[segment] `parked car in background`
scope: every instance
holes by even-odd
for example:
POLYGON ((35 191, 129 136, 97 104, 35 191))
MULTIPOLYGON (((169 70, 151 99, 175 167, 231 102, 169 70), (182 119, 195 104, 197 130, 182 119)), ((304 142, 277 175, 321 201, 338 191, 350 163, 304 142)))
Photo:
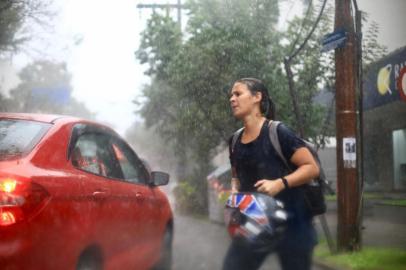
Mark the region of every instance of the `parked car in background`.
POLYGON ((0 113, 0 261, 1 269, 149 269, 170 269, 173 226, 172 212, 167 198, 158 186, 167 184, 170 176, 163 172, 148 172, 144 164, 132 149, 118 134, 108 127, 91 121, 65 116, 7 113, 0 113))

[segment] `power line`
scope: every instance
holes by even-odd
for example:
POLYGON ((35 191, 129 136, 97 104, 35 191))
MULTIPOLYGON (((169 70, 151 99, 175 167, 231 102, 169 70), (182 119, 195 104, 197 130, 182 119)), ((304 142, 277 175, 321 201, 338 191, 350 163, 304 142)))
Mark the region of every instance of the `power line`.
MULTIPOLYGON (((311 30, 306 37, 303 42, 296 51, 293 52, 288 58, 289 63, 302 49, 303 49, 307 42, 308 41, 315 30, 319 22, 324 11, 324 10, 327 0, 324 0, 321 9, 317 18, 311 30)), ((312 3, 308 4, 311 5, 311 4, 312 3)))
POLYGON ((177 19, 180 27, 180 29, 182 25, 181 20, 181 11, 182 9, 186 9, 186 6, 182 4, 181 5, 181 0, 177 0, 177 3, 175 4, 151 4, 137 4, 137 8, 140 9, 152 9, 154 12, 156 8, 157 9, 168 9, 166 10, 173 9, 177 9, 177 19))

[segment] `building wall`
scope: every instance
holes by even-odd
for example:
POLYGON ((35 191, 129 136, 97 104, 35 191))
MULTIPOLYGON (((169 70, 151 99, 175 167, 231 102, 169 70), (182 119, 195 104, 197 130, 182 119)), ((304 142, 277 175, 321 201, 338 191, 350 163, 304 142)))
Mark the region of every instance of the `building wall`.
MULTIPOLYGON (((403 96, 402 87, 398 85, 402 77, 402 70, 406 68, 406 46, 392 53, 368 67, 369 72, 363 77, 363 153, 365 190, 372 190, 388 191, 401 190, 406 190, 404 187, 395 185, 396 181, 394 172, 396 166, 401 166, 397 160, 395 163, 394 152, 394 148, 397 147, 397 151, 406 151, 406 149, 402 149, 402 144, 397 144, 394 146, 393 133, 396 130, 406 129, 406 98, 403 96)), ((398 160, 400 155, 395 159, 398 160)))
POLYGON ((364 163, 364 172, 365 186, 366 190, 375 190, 390 191, 394 190, 394 172, 393 145, 392 134, 394 130, 406 129, 406 102, 399 100, 364 112, 364 126, 363 133, 364 143, 363 147, 364 163))

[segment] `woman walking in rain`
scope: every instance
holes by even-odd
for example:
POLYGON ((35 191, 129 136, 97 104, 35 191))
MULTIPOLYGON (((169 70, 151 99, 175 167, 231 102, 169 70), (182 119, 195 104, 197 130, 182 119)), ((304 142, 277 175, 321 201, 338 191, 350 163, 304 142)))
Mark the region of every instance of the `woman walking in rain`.
POLYGON ((302 185, 308 183, 319 174, 319 168, 310 152, 306 147, 303 141, 294 134, 289 128, 282 124, 277 126, 277 131, 283 155, 293 170, 289 171, 273 147, 269 137, 269 123, 274 117, 274 105, 266 87, 260 80, 253 78, 243 78, 235 82, 231 90, 230 103, 234 117, 242 121, 244 128, 232 146, 232 139, 230 139, 230 159, 232 170, 231 188, 233 193, 240 192, 260 192, 276 198, 284 204, 285 209, 289 214, 289 218, 286 223, 286 229, 276 245, 275 249, 269 250, 256 250, 253 245, 233 239, 223 263, 223 270, 254 270, 259 268, 268 254, 274 251, 276 252, 283 270, 311 270, 313 249, 317 241, 316 233, 312 223, 312 215, 306 210, 302 185))

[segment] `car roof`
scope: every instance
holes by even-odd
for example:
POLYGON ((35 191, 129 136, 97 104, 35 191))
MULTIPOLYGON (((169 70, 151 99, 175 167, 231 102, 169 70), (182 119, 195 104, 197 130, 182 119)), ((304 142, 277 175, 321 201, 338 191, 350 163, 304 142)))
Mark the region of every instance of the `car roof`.
MULTIPOLYGON (((37 121, 39 122, 54 123, 57 119, 68 118, 74 118, 69 116, 50 114, 30 113, 0 113, 0 118, 16 119, 27 120, 37 121)), ((80 118, 76 118, 77 121, 80 118)))
POLYGON ((83 123, 96 125, 105 129, 105 130, 109 130, 116 134, 118 133, 113 129, 107 125, 102 123, 90 120, 83 118, 65 115, 52 114, 30 113, 4 113, 0 112, 0 118, 27 120, 40 122, 54 124, 62 125, 72 123, 83 123))
POLYGON ((0 118, 14 119, 27 120, 41 122, 54 124, 57 123, 59 124, 68 123, 82 122, 94 124, 101 126, 106 127, 109 129, 112 129, 104 124, 94 121, 78 117, 71 116, 65 115, 52 114, 30 113, 11 113, 5 112, 7 113, 0 112, 0 118))

